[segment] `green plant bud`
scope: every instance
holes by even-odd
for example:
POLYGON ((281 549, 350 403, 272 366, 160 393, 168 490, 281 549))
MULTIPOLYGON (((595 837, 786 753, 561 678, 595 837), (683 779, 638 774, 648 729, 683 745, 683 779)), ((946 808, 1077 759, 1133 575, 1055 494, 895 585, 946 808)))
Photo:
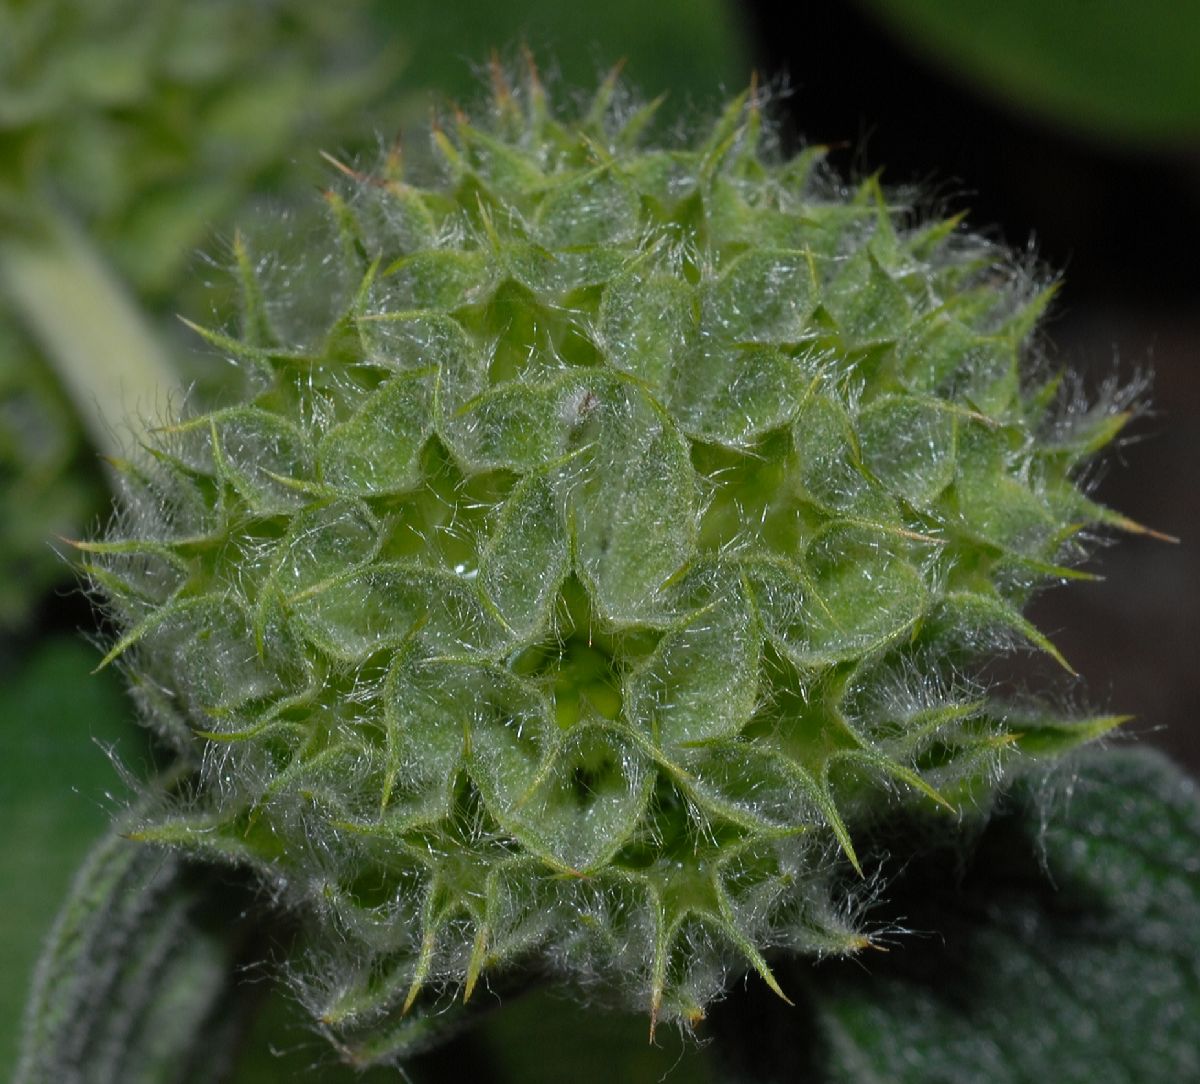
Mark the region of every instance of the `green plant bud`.
POLYGON ((1052 291, 1009 254, 947 221, 926 221, 871 180, 846 189, 822 166, 819 147, 787 159, 775 148, 755 90, 732 101, 710 130, 685 146, 648 146, 642 134, 652 116, 608 82, 582 111, 555 111, 531 68, 515 89, 500 79, 490 112, 432 129, 432 161, 406 174, 395 154, 368 176, 342 166, 328 239, 308 235, 302 263, 238 250, 245 309, 240 332, 202 334, 249 374, 246 400, 160 429, 143 464, 127 469, 125 507, 105 540, 83 546, 118 636, 105 661, 125 660, 151 725, 196 756, 195 785, 140 829, 139 838, 254 867, 316 929, 312 959, 295 967, 301 997, 352 1058, 386 1059, 389 1034, 416 1003, 530 966, 610 988, 659 1019, 693 1023, 736 976, 752 970, 774 989, 769 953, 850 954, 871 945, 853 872, 855 830, 910 800, 952 807, 984 799, 1008 757, 1049 756, 1105 733, 1118 719, 1063 720, 1050 709, 1013 708, 971 674, 999 653, 1031 646, 1063 660, 1020 610, 1037 585, 1074 576, 1087 529, 1123 522, 1080 491, 1078 469, 1122 427, 1120 402, 1083 409, 1042 370, 1031 336, 1052 291))

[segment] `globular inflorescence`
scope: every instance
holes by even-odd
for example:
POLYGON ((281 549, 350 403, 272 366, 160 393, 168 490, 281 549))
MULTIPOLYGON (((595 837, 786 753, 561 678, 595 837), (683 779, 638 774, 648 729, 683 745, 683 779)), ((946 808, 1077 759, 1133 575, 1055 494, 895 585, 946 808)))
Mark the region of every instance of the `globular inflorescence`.
POLYGON ((305 1003, 360 1060, 389 1056, 405 1015, 445 990, 470 996, 480 978, 530 968, 604 983, 657 1018, 694 1021, 731 978, 751 969, 773 986, 771 952, 850 953, 868 945, 852 900, 855 831, 911 800, 954 808, 979 797, 1006 756, 1049 753, 1098 735, 1115 719, 1070 720, 1004 702, 975 676, 982 660, 1026 644, 1059 656, 1019 611, 1037 585, 1073 575, 1087 528, 1123 522, 1080 492, 1077 470, 1125 421, 1112 403, 1082 410, 1036 358, 1031 336, 1051 292, 1005 250, 890 200, 874 178, 847 190, 823 166, 819 147, 787 158, 772 147, 755 91, 734 100, 708 132, 687 146, 646 146, 653 106, 634 106, 610 82, 570 116, 551 107, 532 69, 515 89, 499 78, 490 112, 432 127, 432 159, 415 178, 395 152, 370 174, 342 167, 327 200, 331 229, 296 263, 234 243, 245 311, 237 333, 203 332, 249 376, 246 400, 162 427, 143 458, 126 466, 124 508, 105 540, 82 547, 119 636, 108 657, 126 662, 149 723, 197 762, 195 776, 138 835, 253 867, 310 923, 312 956, 295 970, 305 1003))

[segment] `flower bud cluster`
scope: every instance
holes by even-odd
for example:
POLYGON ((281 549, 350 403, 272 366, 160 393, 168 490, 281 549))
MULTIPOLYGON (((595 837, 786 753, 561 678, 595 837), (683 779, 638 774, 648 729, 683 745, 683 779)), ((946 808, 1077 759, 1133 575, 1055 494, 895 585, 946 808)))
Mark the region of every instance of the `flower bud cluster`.
POLYGON ((341 189, 328 193, 332 239, 297 267, 236 247, 246 309, 239 334, 203 333, 251 376, 247 400, 161 429, 146 461, 127 470, 125 510, 105 541, 86 545, 95 576, 150 723, 198 761, 195 785, 139 835, 256 868, 312 923, 314 951, 299 980, 312 1011, 361 1061, 390 1056, 403 1015, 446 989, 470 996, 480 977, 531 965, 610 985, 658 1018, 695 1021, 733 976, 752 969, 774 988, 770 952, 849 953, 868 945, 853 902, 854 832, 908 798, 956 807, 989 785, 1004 756, 1064 749, 1113 725, 1011 710, 970 677, 981 655, 1028 644, 1059 656, 1019 610, 1037 584, 1069 575, 1083 527, 1117 521, 1077 488, 1077 468, 1118 431, 1123 417, 1104 407, 1063 418, 1054 382, 1033 373, 1031 335, 1048 297, 1006 252, 960 231, 957 220, 918 221, 871 180, 847 191, 830 178, 815 147, 787 159, 771 148, 754 90, 733 101, 709 132, 685 148, 643 144, 653 107, 632 107, 609 81, 579 113, 557 114, 531 69, 516 89, 500 78, 489 115, 432 128, 432 176, 414 180, 394 153, 370 176, 342 167, 341 189))

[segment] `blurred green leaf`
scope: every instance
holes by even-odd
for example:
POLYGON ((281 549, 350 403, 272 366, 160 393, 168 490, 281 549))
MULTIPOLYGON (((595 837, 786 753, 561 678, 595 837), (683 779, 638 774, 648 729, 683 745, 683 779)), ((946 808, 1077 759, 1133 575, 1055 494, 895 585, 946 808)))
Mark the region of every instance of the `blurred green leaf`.
POLYGON ((724 0, 611 0, 603 5, 567 4, 544 0, 497 3, 492 0, 408 0, 404 3, 380 0, 382 16, 415 47, 406 73, 409 86, 437 87, 440 94, 469 102, 481 96, 479 72, 493 49, 508 57, 522 41, 530 46, 547 79, 561 78, 570 88, 594 85, 597 76, 623 60, 625 79, 648 98, 669 90, 668 110, 680 116, 689 103, 711 106, 732 87, 741 87, 748 81, 751 63, 748 35, 737 4, 724 0))
POLYGON ((138 766, 146 748, 144 736, 132 721, 132 709, 115 674, 90 675, 97 657, 89 645, 64 637, 45 642, 23 658, 11 659, 0 674, 0 765, 0 824, 0 916, 0 1070, 15 1059, 17 1037, 34 961, 79 862, 110 821, 114 805, 106 793, 120 790, 118 777, 103 748, 112 745, 125 762, 138 766))
POLYGON ((1188 0, 1142 0, 1136 3, 1103 0, 1013 0, 864 0, 897 34, 977 86, 1058 123, 1105 138, 1146 142, 1179 142, 1200 137, 1200 5, 1188 0))

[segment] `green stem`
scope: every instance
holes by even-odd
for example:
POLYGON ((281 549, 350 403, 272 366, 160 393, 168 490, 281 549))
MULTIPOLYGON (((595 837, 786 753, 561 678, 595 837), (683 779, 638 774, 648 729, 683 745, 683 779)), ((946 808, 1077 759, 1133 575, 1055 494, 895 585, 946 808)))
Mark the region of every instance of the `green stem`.
POLYGON ((180 384, 174 366, 128 290, 79 229, 60 217, 48 216, 38 231, 0 240, 0 285, 8 292, 29 329, 43 349, 97 449, 110 456, 123 456, 129 439, 139 440, 153 421, 165 417, 171 401, 180 399, 180 384))
POLYGON ((27 1011, 16 1084, 48 1084, 51 1080, 98 1084, 108 1081, 137 1081, 141 1084, 173 1084, 186 1078, 173 1071, 195 1045, 203 1046, 203 1035, 230 994, 235 957, 227 931, 203 928, 198 918, 206 902, 204 879, 189 878, 182 863, 172 855, 130 842, 115 828, 97 845, 79 873, 42 953, 27 1011))

